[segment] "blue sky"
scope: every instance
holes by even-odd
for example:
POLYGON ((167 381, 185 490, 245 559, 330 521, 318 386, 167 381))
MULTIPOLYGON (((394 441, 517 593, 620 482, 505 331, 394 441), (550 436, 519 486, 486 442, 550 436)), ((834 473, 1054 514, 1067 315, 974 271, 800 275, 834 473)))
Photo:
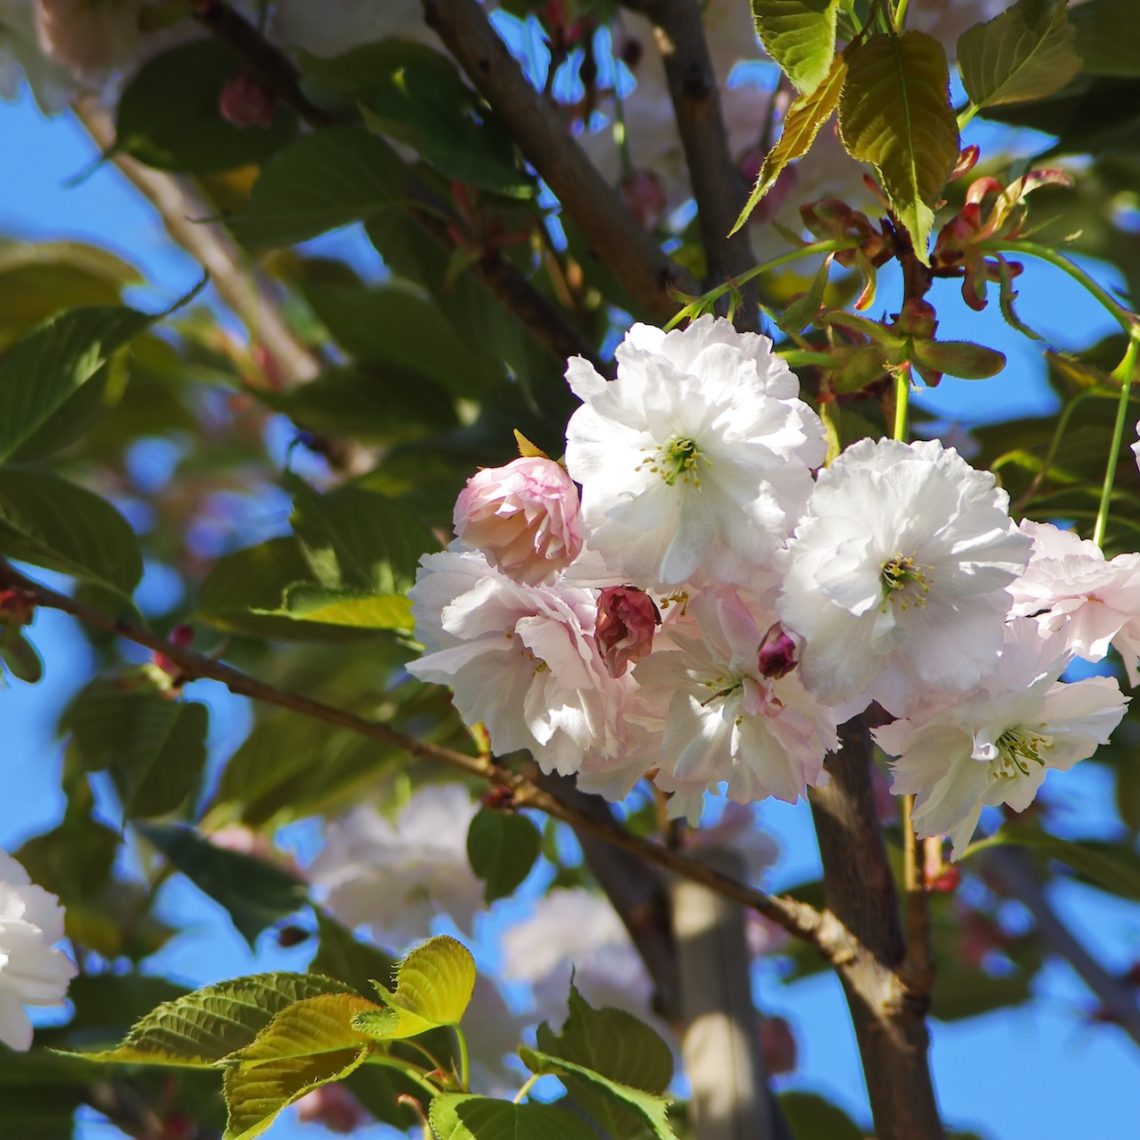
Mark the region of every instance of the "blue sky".
MULTIPOLYGON (((1086 1024, 1089 997, 1067 966, 1054 963, 1041 972, 1032 1005, 954 1025, 932 1025, 934 1067, 945 1116, 954 1126, 975 1128, 996 1140, 1051 1140, 1088 1135, 1103 1140, 1134 1140, 1140 1060, 1122 1031, 1086 1024)), ((81 129, 67 118, 45 122, 27 100, 14 106, 0 105, 0 128, 11 160, 0 185, 0 236, 85 239, 109 247, 138 265, 153 285, 139 300, 157 306, 186 291, 200 277, 197 267, 165 238, 160 222, 111 166, 103 166, 70 190, 63 183, 90 163, 92 150, 81 129)), ((5 726, 5 749, 1 765, 6 793, 0 800, 0 846, 8 849, 54 824, 61 806, 57 786, 62 747, 53 736, 55 715, 88 667, 85 645, 67 618, 47 611, 38 615, 32 635, 48 665, 43 684, 0 690, 0 717, 5 726)), ((769 965, 758 967, 758 986, 764 1007, 787 1015, 798 1031, 801 1066, 790 1087, 819 1090, 865 1122, 867 1114, 854 1040, 838 984, 826 975, 782 988, 769 965)), ((162 903, 192 925, 162 953, 158 967, 187 982, 201 983, 269 967, 304 968, 304 954, 277 951, 267 938, 252 957, 220 911, 188 886, 171 882, 162 903)), ((1010 336, 993 306, 980 318, 947 296, 939 297, 942 336, 982 339, 1009 352, 1010 368, 984 390, 982 419, 997 419, 1019 412, 1043 413, 1053 408, 1035 348, 1010 336)), ((1022 315, 1062 348, 1076 345, 1112 328, 1112 323, 1066 277, 1032 265, 1021 280, 1022 315)), ((1075 884, 1061 884, 1053 901, 1108 966, 1122 970, 1140 956, 1140 912, 1075 884)), ((772 803, 761 808, 762 819, 779 840, 784 854, 771 886, 790 885, 818 872, 818 856, 805 810, 772 803)), ((1064 785, 1073 828, 1094 834, 1110 816, 1111 785, 1100 770, 1077 768, 1064 785)), ((212 705, 211 747, 217 757, 232 751, 248 722, 248 708, 212 683, 200 682, 191 693, 212 705)), ((936 391, 918 398, 948 420, 965 419, 978 402, 977 383, 948 380, 936 391)), ((282 1121, 269 1135, 318 1138, 323 1132, 282 1121)), ((89 1121, 84 1137, 110 1137, 114 1130, 89 1121)), ((885 280, 880 303, 888 308, 893 294, 885 280)))

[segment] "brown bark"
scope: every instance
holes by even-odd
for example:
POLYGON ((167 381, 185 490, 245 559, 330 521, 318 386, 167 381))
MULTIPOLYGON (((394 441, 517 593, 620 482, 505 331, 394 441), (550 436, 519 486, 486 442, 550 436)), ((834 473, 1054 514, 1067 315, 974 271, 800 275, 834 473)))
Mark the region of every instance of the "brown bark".
POLYGON ((827 908, 848 932, 831 959, 842 982, 856 1031, 878 1140, 943 1140, 944 1134, 928 1062, 929 1038, 925 1019, 929 1003, 928 979, 907 979, 904 975, 905 946, 899 911, 899 902, 875 810, 870 779, 871 745, 867 724, 858 717, 841 728, 842 749, 828 757, 829 785, 813 790, 810 796, 823 865, 827 908))

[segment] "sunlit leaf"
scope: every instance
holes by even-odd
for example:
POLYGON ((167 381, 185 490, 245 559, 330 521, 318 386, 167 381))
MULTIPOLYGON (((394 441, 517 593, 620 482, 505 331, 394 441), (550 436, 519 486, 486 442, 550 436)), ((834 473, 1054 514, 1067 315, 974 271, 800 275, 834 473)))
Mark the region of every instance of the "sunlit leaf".
POLYGON ((321 994, 301 1000, 281 1009, 260 1032, 252 1043, 230 1055, 226 1060, 227 1064, 246 1066, 260 1065, 269 1062, 349 1049, 358 1049, 367 1044, 369 1040, 352 1028, 351 1023, 355 1015, 378 1008, 374 1003, 357 994, 321 994))
POLYGON ((836 24, 841 0, 752 0, 752 9, 758 33, 768 53, 783 69, 798 90, 805 93, 813 91, 828 73, 835 52, 836 24))

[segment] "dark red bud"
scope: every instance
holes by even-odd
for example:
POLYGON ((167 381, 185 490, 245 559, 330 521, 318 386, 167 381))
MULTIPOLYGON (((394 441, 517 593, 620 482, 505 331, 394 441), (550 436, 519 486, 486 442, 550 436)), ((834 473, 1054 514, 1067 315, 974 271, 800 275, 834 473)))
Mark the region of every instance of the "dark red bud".
POLYGON ((776 622, 766 632, 758 650, 758 672, 770 680, 777 680, 785 676, 794 669, 798 662, 798 647, 793 637, 787 633, 780 622, 776 622))

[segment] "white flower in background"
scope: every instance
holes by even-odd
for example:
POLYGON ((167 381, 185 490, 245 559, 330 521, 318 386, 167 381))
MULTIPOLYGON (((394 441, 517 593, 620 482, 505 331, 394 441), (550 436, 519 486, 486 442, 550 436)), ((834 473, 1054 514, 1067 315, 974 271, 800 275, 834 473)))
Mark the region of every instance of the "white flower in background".
POLYGON ((463 1015, 463 1023, 467 1029, 471 1084, 472 1089, 485 1096, 510 1097, 518 1085, 518 1074, 505 1061, 517 1050, 524 1030, 532 1019, 512 1013, 494 982, 481 972, 476 978, 471 999, 463 1015))
POLYGON ((951 67, 957 58, 957 43, 962 34, 974 25, 989 21, 1011 6, 1009 0, 937 0, 914 5, 907 13, 907 28, 924 32, 938 40, 945 48, 951 67))
POLYGON ((68 69, 44 56, 37 40, 35 0, 0 0, 0 99, 13 100, 18 96, 22 80, 26 79, 41 110, 48 115, 63 110, 77 93, 76 82, 68 69))
POLYGON ((704 316, 683 330, 669 332, 636 323, 617 349, 617 379, 609 383, 581 357, 570 360, 566 378, 583 403, 568 424, 566 462, 572 477, 582 486, 582 517, 589 535, 587 542, 619 576, 643 588, 669 589, 697 579, 750 584, 780 546, 801 514, 812 488, 811 469, 822 462, 826 451, 822 423, 798 397, 798 381, 762 335, 737 332, 726 319, 704 316))
POLYGON ((144 0, 35 0, 35 24, 38 43, 48 58, 68 68, 77 76, 94 78, 103 77, 132 63, 139 53, 142 34, 139 22, 144 0))
POLYGON ((618 1007, 643 1018, 649 1013, 653 987, 641 959, 618 915, 604 897, 583 888, 557 889, 537 901, 532 915, 504 931, 502 942, 502 972, 505 979, 530 983, 534 992, 539 1016, 559 1025, 565 1018, 571 978, 585 999, 594 1007, 618 1007))
POLYGON ((277 0, 270 26, 270 38, 288 48, 299 49, 322 58, 336 57, 356 47, 392 37, 438 46, 438 40, 425 21, 422 0, 299 0, 277 0))
POLYGON ((659 767, 657 782, 676 793, 670 800, 670 813, 699 818, 691 793, 699 786, 715 791, 725 781, 729 798, 744 803, 770 796, 794 803, 808 785, 820 780, 825 753, 838 747, 834 715, 805 690, 795 671, 765 676, 759 656, 765 633, 734 591, 706 589, 688 603, 688 619, 664 628, 653 653, 634 668, 643 710, 634 715, 646 730, 654 751, 643 760, 644 768, 659 767))
POLYGON ((820 475, 808 509, 782 562, 785 574, 778 610, 785 625, 804 639, 801 671, 805 685, 820 699, 853 715, 875 699, 894 715, 905 715, 923 693, 932 689, 962 691, 976 684, 993 666, 1002 645, 1002 626, 1011 599, 1005 587, 1026 567, 1030 544, 1008 517, 1008 497, 990 473, 975 471, 953 451, 932 440, 913 443, 864 439, 847 449, 820 475))
POLYGON ((1130 446, 1139 469, 1140 467, 1140 422, 1138 422, 1136 426, 1136 430, 1138 437, 1137 441, 1130 446))
POLYGON ((32 1045, 33 1027, 23 1006, 58 1006, 64 1002, 69 982, 77 973, 76 967, 64 953, 52 946, 64 937, 64 911, 55 895, 32 883, 23 866, 5 852, 0 851, 0 1042, 14 1050, 25 1051, 32 1045))
POLYGON ((466 850, 466 831, 478 807, 461 785, 450 783, 420 786, 392 821, 373 807, 361 806, 328 825, 325 846, 308 871, 316 894, 336 919, 349 928, 365 926, 379 944, 399 950, 430 935, 433 917, 443 911, 462 929, 469 931, 474 915, 483 908, 483 885, 471 869, 466 850))
POLYGON ((1044 632, 1062 632, 1070 652, 1093 661, 1103 659, 1112 643, 1121 651, 1132 684, 1140 682, 1137 660, 1140 656, 1140 553, 1125 553, 1107 561, 1098 545, 1050 524, 1022 520, 1020 530, 1033 540, 1033 549, 1026 571, 1008 587, 1013 599, 1011 615, 1033 617, 1044 632))
POLYGON ((1006 642, 995 670, 970 691, 942 706, 920 709, 911 717, 874 730, 875 741, 894 758, 892 792, 916 795, 914 826, 919 837, 949 835, 957 858, 971 840, 983 807, 1006 804, 1020 812, 1033 801, 1048 769, 1067 770, 1105 743, 1122 718, 1128 702, 1114 679, 1095 677, 1069 684, 1057 681, 1070 659, 1063 635, 1043 636, 1034 622, 1018 618, 1006 627, 1006 642))
POLYGON ((571 775, 594 756, 610 762, 620 748, 619 705, 634 685, 629 677, 610 678, 592 635, 597 614, 593 590, 555 585, 538 588, 514 581, 492 568, 480 552, 451 550, 424 557, 411 596, 417 635, 430 652, 407 667, 419 679, 450 686, 456 707, 467 725, 485 724, 498 754, 529 748, 543 771, 571 775))
POLYGON ((583 540, 579 519, 580 506, 577 489, 561 464, 542 456, 526 456, 499 467, 482 469, 469 479, 457 499, 453 512, 454 533, 464 545, 481 550, 492 564, 516 580, 534 585, 551 579, 579 555, 583 540))

